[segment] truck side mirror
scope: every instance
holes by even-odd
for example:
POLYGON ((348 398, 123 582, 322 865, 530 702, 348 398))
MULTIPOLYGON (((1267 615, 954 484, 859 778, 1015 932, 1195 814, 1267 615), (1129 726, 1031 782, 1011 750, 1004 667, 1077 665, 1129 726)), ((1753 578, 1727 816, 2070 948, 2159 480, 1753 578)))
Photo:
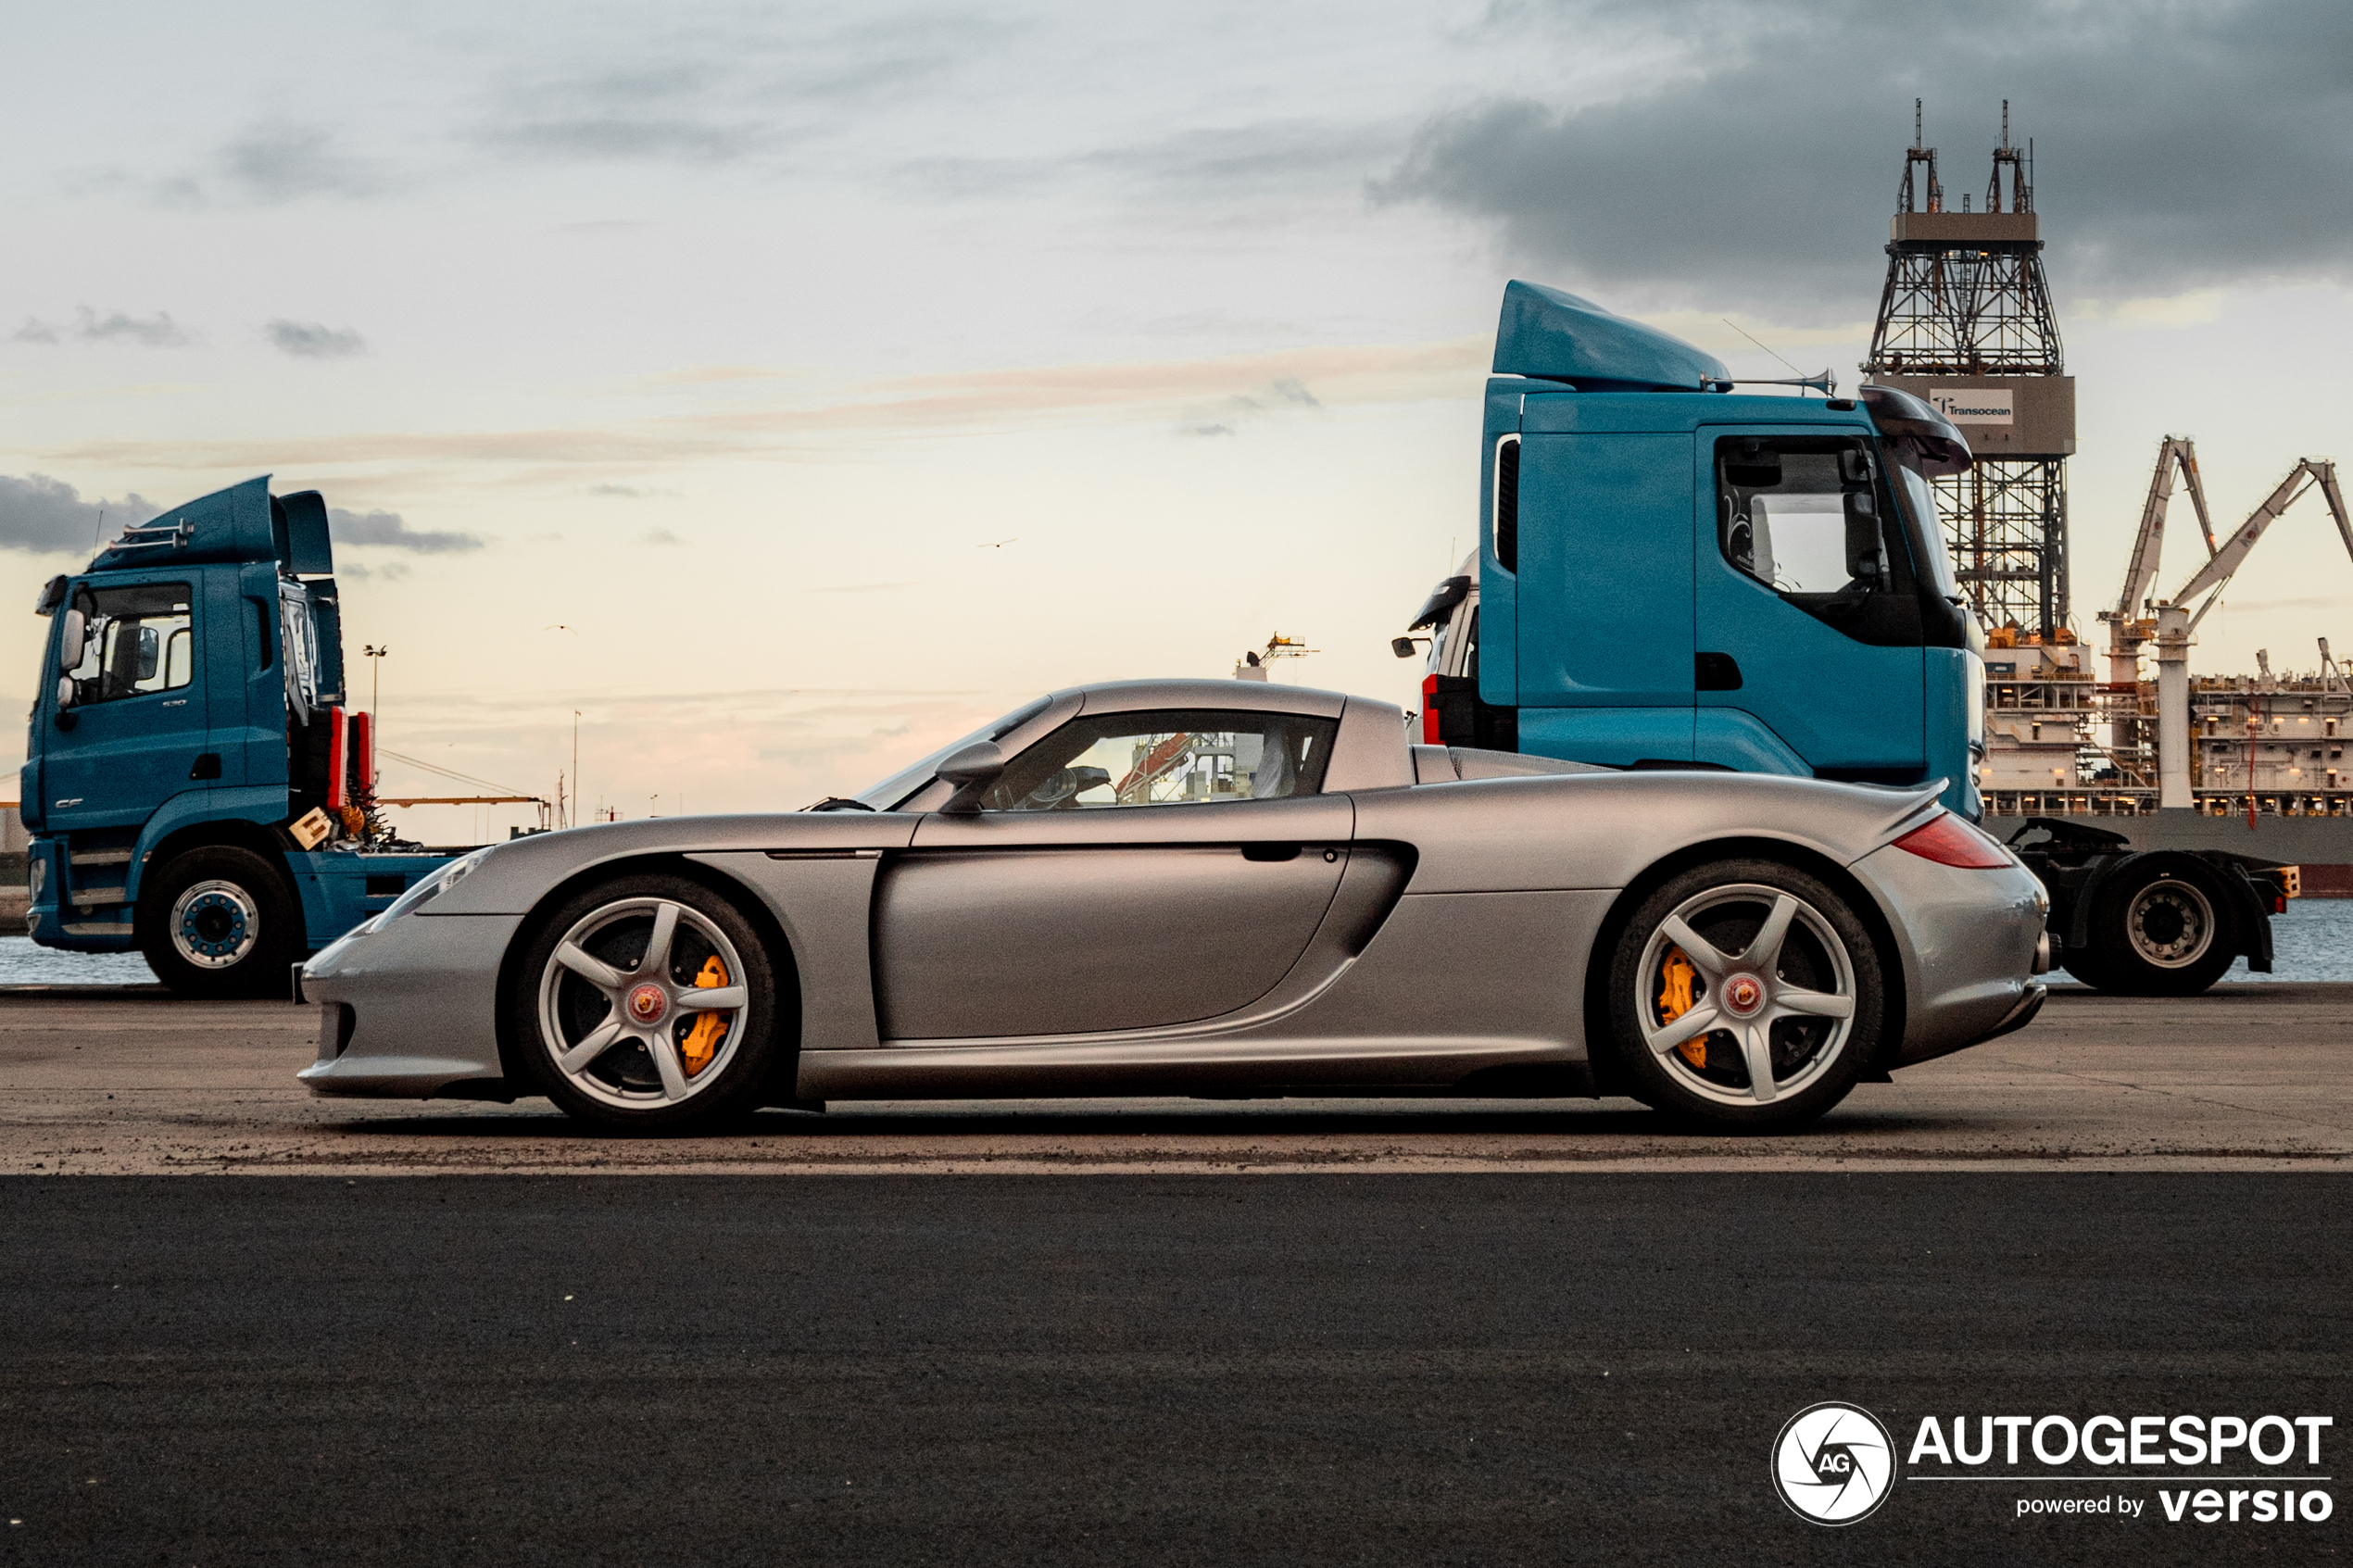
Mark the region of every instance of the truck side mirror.
POLYGON ((1005 770, 1002 749, 994 743, 981 740, 952 753, 938 765, 936 776, 955 787, 955 794, 940 809, 944 814, 977 814, 983 795, 996 783, 1005 770))
POLYGON ((86 618, 79 608, 67 610, 62 618, 59 641, 59 657, 61 669, 70 670, 79 666, 82 659, 86 638, 86 618))
POLYGON ((1870 477, 1868 458, 1861 450, 1850 447, 1840 452, 1839 458, 1842 482, 1850 484, 1864 484, 1869 483, 1870 477))

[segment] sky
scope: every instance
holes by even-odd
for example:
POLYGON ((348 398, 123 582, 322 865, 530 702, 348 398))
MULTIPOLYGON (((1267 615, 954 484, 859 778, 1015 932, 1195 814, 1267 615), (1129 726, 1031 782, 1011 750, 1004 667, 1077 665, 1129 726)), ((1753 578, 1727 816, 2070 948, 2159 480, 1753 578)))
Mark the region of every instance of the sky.
MULTIPOLYGON (((551 795, 578 739, 580 791, 624 814, 790 808, 862 784, 1042 689, 1104 677, 1218 673, 1278 633, 1315 649, 1279 676, 1411 704, 1414 674, 1386 646, 1475 530, 1479 388, 1505 280, 1554 282, 1688 336, 1749 376, 1831 367, 1850 388, 1865 351, 1916 96, 1951 195, 1982 188, 2003 103, 2036 150, 2037 198, 2082 429, 2070 479, 2077 622, 2114 595, 2160 436, 2193 435, 2219 522, 2243 518, 2298 457, 2352 457, 2353 8, 2327 3, 1879 6, 1834 0, 1106 6, 223 4, 46 6, 0 0, 10 46, 0 58, 0 182, 14 241, 0 257, 0 592, 25 610, 0 653, 0 696, 29 703, 44 624, 28 613, 37 587, 122 522, 262 472, 332 504, 358 704, 374 662, 386 749, 526 793, 551 795)), ((2315 499, 2278 524, 2202 628, 2194 670, 2311 669, 2319 635, 2353 649, 2353 566, 2315 499)), ((500 835, 527 810, 414 809, 404 823, 434 843, 500 835)), ((2183 511, 2158 581, 2185 578, 2202 554, 2183 511)), ((450 781, 388 759, 385 793, 447 793, 450 781)))

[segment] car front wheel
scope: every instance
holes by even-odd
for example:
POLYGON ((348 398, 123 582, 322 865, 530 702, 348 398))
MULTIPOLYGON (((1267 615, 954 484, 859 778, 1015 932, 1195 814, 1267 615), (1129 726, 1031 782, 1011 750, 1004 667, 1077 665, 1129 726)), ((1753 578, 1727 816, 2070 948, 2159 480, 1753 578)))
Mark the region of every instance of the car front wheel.
POLYGON ((1845 898, 1815 877, 1773 861, 1741 859, 1699 866, 1673 878, 1643 900, 1615 946, 1608 983, 1613 1044, 1640 1099, 1682 1119, 1728 1127, 1786 1128, 1818 1118, 1844 1098, 1878 1051, 1886 997, 1877 949, 1845 898))
POLYGON ((664 1132, 703 1127, 758 1108, 779 1053, 790 1047, 779 1013, 775 975, 758 933, 729 900, 696 881, 658 875, 620 878, 576 895, 540 924, 522 966, 514 997, 515 1031, 535 1085, 561 1109, 580 1119, 615 1127, 664 1132))

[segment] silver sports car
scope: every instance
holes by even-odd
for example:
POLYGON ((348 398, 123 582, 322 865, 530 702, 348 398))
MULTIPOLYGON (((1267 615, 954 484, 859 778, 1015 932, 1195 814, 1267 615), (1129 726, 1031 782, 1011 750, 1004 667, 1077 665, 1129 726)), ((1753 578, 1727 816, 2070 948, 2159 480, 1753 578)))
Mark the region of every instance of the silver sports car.
POLYGON ((1178 681, 1088 685, 1044 696, 863 792, 801 811, 608 824, 513 840, 457 861, 305 965, 300 988, 323 1010, 319 1060, 300 1074, 321 1095, 496 1099, 542 1094, 576 1118, 648 1130, 710 1124, 760 1107, 857 1098, 1181 1095, 1624 1095, 1706 1123, 1782 1127, 1821 1115, 1856 1085, 2021 1026, 2044 999, 2044 890, 2004 847, 1936 804, 1937 785, 1900 789, 1705 771, 1619 771, 1507 753, 1409 745, 1399 709, 1362 698, 1257 682, 1178 681))

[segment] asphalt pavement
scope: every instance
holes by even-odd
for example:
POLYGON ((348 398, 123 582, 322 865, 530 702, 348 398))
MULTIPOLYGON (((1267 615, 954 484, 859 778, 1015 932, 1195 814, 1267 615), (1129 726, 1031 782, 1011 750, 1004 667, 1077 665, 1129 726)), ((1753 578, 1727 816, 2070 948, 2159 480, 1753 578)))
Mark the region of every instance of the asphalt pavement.
POLYGON ((1327 1564, 2322 1562, 2343 1550, 2344 1521, 2258 1529, 2099 1516, 2018 1518, 2019 1486, 1898 1485, 1878 1513, 1843 1530, 1806 1523, 1776 1499, 1767 1457, 1783 1421, 1819 1399, 1854 1400, 1906 1434, 1928 1412, 2348 1411, 2348 1178, 2334 1174, 1853 1173, 1248 1177, 372 1178, 1 1180, 0 1562, 31 1564, 731 1563, 1327 1564))
POLYGON ((846 1103, 818 1115, 775 1110, 721 1136, 648 1139, 598 1135, 535 1099, 511 1105, 313 1098, 294 1075, 315 1056, 318 1010, 284 1003, 198 1004, 138 994, 0 993, 0 1173, 648 1172, 735 1174, 896 1171, 1085 1173, 1359 1170, 1471 1173, 1479 1171, 1951 1169, 2272 1170, 2353 1167, 2353 985, 2260 984, 2221 987, 2196 1000, 2122 999, 2061 987, 2028 1030, 1859 1087, 1830 1117, 1793 1136, 1695 1135, 1626 1100, 1300 1099, 846 1103))

